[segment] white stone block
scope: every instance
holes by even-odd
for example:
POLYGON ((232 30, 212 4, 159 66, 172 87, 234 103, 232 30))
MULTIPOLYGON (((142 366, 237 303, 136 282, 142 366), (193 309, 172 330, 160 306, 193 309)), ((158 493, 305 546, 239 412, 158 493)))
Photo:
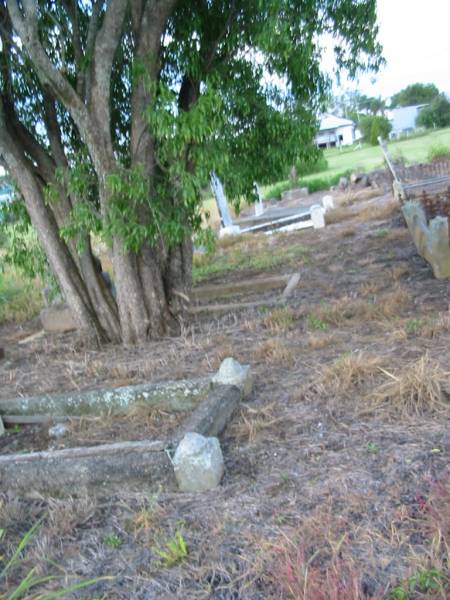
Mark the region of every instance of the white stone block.
POLYGON ((187 432, 178 446, 173 460, 174 470, 180 491, 191 492, 200 492, 210 490, 216 488, 219 484, 224 471, 224 463, 219 441, 216 437, 207 438, 195 432, 187 432))
POLYGON ((240 234, 240 226, 236 225, 231 225, 233 226, 223 227, 219 230, 219 238, 221 239, 226 236, 229 235, 236 235, 240 234))
POLYGON ((325 211, 325 212, 335 207, 334 199, 332 195, 327 195, 322 198, 322 205, 325 211))
POLYGON ((243 397, 247 397, 251 393, 252 385, 252 379, 249 365, 242 365, 232 357, 228 357, 223 360, 217 373, 213 376, 212 380, 213 384, 235 385, 241 390, 243 397))
POLYGON ((325 227, 325 221, 324 216, 325 212, 324 208, 320 205, 316 204, 316 205, 311 206, 310 211, 312 223, 314 228, 316 229, 325 227))

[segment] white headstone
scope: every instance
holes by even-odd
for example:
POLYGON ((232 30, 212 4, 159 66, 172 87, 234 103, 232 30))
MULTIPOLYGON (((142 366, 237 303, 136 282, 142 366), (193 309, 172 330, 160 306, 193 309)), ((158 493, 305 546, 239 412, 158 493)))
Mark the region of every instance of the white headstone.
POLYGON ((232 227, 233 225, 232 219, 228 209, 227 203, 225 195, 222 184, 215 172, 211 172, 211 187, 215 197, 221 219, 221 223, 224 228, 232 227))
POLYGON ((325 221, 324 217, 325 209, 320 205, 316 204, 316 205, 311 206, 310 211, 312 223, 314 228, 316 229, 325 227, 325 221))
POLYGON ((327 211, 334 208, 335 206, 334 199, 332 195, 327 195, 322 198, 322 202, 323 208, 327 211))
POLYGON ((258 185, 255 181, 254 183, 254 187, 257 200, 255 204, 255 216, 259 216, 263 214, 264 212, 264 208, 263 199, 258 185))

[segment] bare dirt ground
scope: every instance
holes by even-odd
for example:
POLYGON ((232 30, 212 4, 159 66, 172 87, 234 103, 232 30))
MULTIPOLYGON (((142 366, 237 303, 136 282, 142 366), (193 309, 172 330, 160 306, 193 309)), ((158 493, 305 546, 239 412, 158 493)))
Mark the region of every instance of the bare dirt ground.
MULTIPOLYGON (((252 395, 233 419, 221 440, 227 470, 219 490, 199 495, 161 492, 150 498, 124 493, 113 497, 58 499, 17 499, 1 489, 0 506, 0 555, 10 556, 22 536, 39 519, 43 520, 23 553, 23 560, 7 582, 10 588, 33 566, 37 573, 58 576, 45 589, 95 577, 110 576, 77 596, 93 599, 211 599, 255 600, 288 598, 310 600, 450 598, 449 566, 450 508, 448 403, 450 391, 450 348, 449 281, 434 280, 429 266, 418 256, 391 197, 373 198, 358 193, 341 198, 342 205, 327 217, 332 224, 320 231, 307 230, 278 236, 226 241, 217 254, 268 252, 286 260, 265 268, 242 269, 212 276, 207 281, 247 280, 261 274, 301 273, 300 284, 284 306, 270 306, 279 291, 231 299, 261 301, 261 306, 215 318, 204 316, 184 325, 183 336, 132 348, 107 347, 100 351, 87 347, 76 335, 48 336, 20 346, 18 341, 40 329, 37 322, 0 327, 0 336, 8 357, 0 365, 0 397, 105 387, 199 375, 216 370, 223 358, 230 355, 251 365, 255 383, 252 395)), ((9 430, 8 440, 25 433, 9 430)))

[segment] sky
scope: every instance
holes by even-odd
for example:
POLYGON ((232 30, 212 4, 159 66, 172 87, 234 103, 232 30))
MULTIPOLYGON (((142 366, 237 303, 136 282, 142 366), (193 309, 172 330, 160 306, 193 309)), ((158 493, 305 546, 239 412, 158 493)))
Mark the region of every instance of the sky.
POLYGON ((379 40, 384 48, 384 54, 387 64, 376 76, 363 76, 357 84, 351 83, 344 86, 361 91, 365 95, 387 98, 412 83, 434 83, 439 89, 450 95, 450 0, 377 0, 377 6, 379 29, 379 40))

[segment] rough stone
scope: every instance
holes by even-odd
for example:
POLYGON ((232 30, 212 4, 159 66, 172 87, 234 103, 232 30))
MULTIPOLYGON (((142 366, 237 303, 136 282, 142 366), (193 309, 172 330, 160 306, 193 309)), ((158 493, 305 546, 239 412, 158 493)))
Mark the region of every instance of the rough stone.
POLYGON ((41 323, 45 331, 52 333, 63 333, 75 330, 77 327, 71 312, 67 305, 63 304, 55 305, 43 309, 40 314, 41 323))
POLYGON ((49 436, 53 438, 60 438, 65 436, 68 432, 68 427, 63 423, 58 423, 53 426, 49 428, 48 433, 49 436))
POLYGON ((3 421, 1 417, 0 418, 0 437, 4 435, 5 435, 5 429, 3 421))
POLYGON ((348 187, 349 183, 348 178, 346 177, 340 177, 338 185, 339 189, 344 189, 348 187))
POLYGON ((251 393, 252 385, 253 384, 249 365, 242 365, 232 357, 228 357, 223 360, 217 373, 212 377, 212 384, 235 385, 240 389, 244 398, 248 396, 251 393))
POLYGON ((187 492, 200 492, 210 490, 216 488, 219 484, 224 471, 224 463, 222 453, 218 439, 214 437, 207 438, 195 432, 188 432, 181 441, 176 450, 173 463, 176 479, 180 490, 187 492))

